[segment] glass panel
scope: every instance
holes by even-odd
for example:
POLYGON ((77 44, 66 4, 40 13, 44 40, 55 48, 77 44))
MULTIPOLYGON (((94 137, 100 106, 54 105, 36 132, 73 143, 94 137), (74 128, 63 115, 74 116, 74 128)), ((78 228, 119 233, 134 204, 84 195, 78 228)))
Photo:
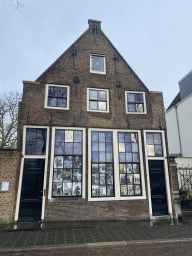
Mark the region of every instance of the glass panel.
POLYGON ((159 133, 154 133, 154 144, 162 144, 161 138, 161 134, 159 133))
POLYGON ((92 152, 92 162, 98 162, 99 161, 98 152, 92 152))
POLYGON ((129 93, 128 92, 127 97, 128 102, 135 102, 135 94, 133 93, 129 93))
POLYGON ((96 173, 97 174, 99 172, 98 165, 99 164, 92 164, 92 173, 96 173))
MULTIPOLYGON (((131 142, 131 134, 129 133, 125 133, 125 142, 131 142)), ((120 140, 119 142, 121 142, 120 140)))
POLYGON ((37 129, 36 132, 37 135, 36 138, 37 141, 41 141, 45 142, 46 140, 46 130, 44 129, 37 129))
POLYGON ((50 98, 49 96, 48 101, 48 106, 56 107, 57 105, 57 98, 50 98))
POLYGON ((128 195, 134 195, 134 186, 133 185, 129 185, 127 186, 128 190, 128 195))
POLYGON ((81 182, 76 182, 74 183, 73 184, 73 196, 81 196, 81 182))
POLYGON ((63 168, 63 157, 61 156, 56 156, 54 159, 54 168, 63 168))
POLYGON ((129 103, 128 104, 128 112, 136 112, 135 104, 129 103))
POLYGON ((82 142, 82 131, 74 131, 74 142, 82 142))
POLYGON ((97 110, 98 109, 97 104, 98 104, 97 101, 91 101, 89 102, 90 110, 97 110))
POLYGON ((144 112, 143 108, 143 104, 136 104, 136 112, 144 112))
POLYGON ((105 162, 105 152, 99 152, 99 162, 105 162))
POLYGON ((92 186, 92 196, 94 197, 98 197, 100 194, 100 187, 98 186, 92 186))
POLYGON ((130 143, 125 143, 125 149, 127 153, 130 152, 132 152, 132 144, 130 143))
POLYGON ((106 111, 107 109, 107 103, 105 102, 98 101, 98 110, 106 111))
POLYGON ((49 86, 48 89, 49 87, 48 91, 48 95, 52 97, 57 97, 57 87, 52 86, 54 87, 49 86))
POLYGON ((112 162, 113 160, 112 153, 106 153, 106 162, 112 162))
POLYGON ((72 196, 72 183, 64 182, 63 185, 63 195, 66 196, 72 196))
POLYGON ((53 192, 52 192, 54 197, 61 196, 63 195, 63 187, 62 183, 53 183, 53 192))
POLYGON ((26 129, 26 136, 27 134, 26 139, 28 141, 36 141, 36 130, 34 129, 26 129))
POLYGON ((125 152, 125 143, 119 143, 119 152, 125 152))
POLYGON ((119 161, 121 162, 125 162, 125 153, 119 153, 119 161))
POLYGON ((162 147, 161 145, 155 145, 155 156, 163 156, 163 152, 162 147))
POLYGON ((35 129, 27 128, 26 131, 26 147, 25 154, 30 155, 45 155, 46 147, 46 129, 35 129))
POLYGON ((133 162, 139 162, 139 154, 137 153, 133 153, 133 162))
POLYGON ((141 93, 136 93, 135 96, 135 102, 139 103, 143 103, 143 94, 141 93))
POLYGON ((92 60, 92 69, 93 71, 104 72, 104 56, 91 56, 92 60))
POLYGON ((118 133, 118 141, 120 142, 124 142, 124 133, 118 133))
POLYGON ((132 143, 132 152, 138 152, 138 143, 132 143))
MULTIPOLYGON (((131 133, 131 141, 133 142, 137 142, 137 133, 131 133)), ((132 146, 133 146, 133 145, 132 144, 132 146)))
POLYGON ((73 153, 73 143, 65 143, 65 154, 70 155, 74 154, 73 153))
POLYGON ((36 155, 41 155, 45 154, 45 142, 37 142, 36 145, 36 155))
POLYGON ((106 196, 106 186, 100 186, 100 196, 102 197, 106 196))
POLYGON ((65 134, 65 142, 73 142, 73 131, 67 131, 66 129, 65 134))
POLYGON ((36 153, 36 143, 34 142, 26 142, 26 149, 25 154, 28 155, 35 155, 36 153))
POLYGON ((126 162, 132 162, 133 160, 132 153, 126 153, 126 162))
POLYGON ((99 151, 105 151, 105 142, 99 142, 99 151))
POLYGON ((73 159, 73 168, 78 168, 78 169, 82 167, 82 157, 78 156, 74 156, 73 159))
POLYGON ((97 185, 99 185, 99 174, 92 174, 92 184, 97 185))
POLYGON ((81 182, 81 169, 74 169, 73 172, 73 181, 76 182, 81 182))
POLYGON ((98 91, 98 100, 107 101, 107 92, 105 91, 98 91))
POLYGON ((89 90, 89 99, 92 100, 97 100, 97 91, 95 90, 89 90))
POLYGON ((105 174, 100 174, 100 185, 105 185, 105 174))
POLYGON ((72 182, 72 169, 64 169, 63 174, 63 182, 72 182))
POLYGON ((107 176, 107 184, 113 184, 113 176, 114 175, 110 174, 105 175, 107 176))
POLYGON ((55 155, 63 155, 64 151, 64 143, 58 142, 56 143, 55 144, 55 155))
POLYGON ((148 156, 155 156, 155 154, 154 145, 147 145, 147 148, 148 156))
POLYGON ((98 142, 92 142, 92 151, 98 151, 98 142))
POLYGON ((58 142, 64 142, 64 130, 56 130, 55 133, 55 141, 58 142))
POLYGON ((147 144, 154 144, 153 137, 153 133, 146 133, 146 136, 147 144))
POLYGON ((83 144, 79 143, 74 143, 74 155, 81 155, 82 154, 81 149, 81 145, 83 144))
POLYGON ((120 174, 120 184, 126 184, 126 174, 120 174))
POLYGON ((141 195, 141 189, 140 185, 136 185, 135 188, 135 195, 141 195))
POLYGON ((104 142, 105 142, 105 133, 101 132, 99 134, 99 141, 104 142))
POLYGON ((92 141, 98 141, 98 132, 92 132, 92 141))
POLYGON ((106 142, 112 142, 112 133, 107 133, 106 131, 105 135, 106 133, 106 142))
POLYGON ((127 173, 133 173, 133 168, 132 164, 126 164, 126 169, 127 173))
POLYGON ((67 99, 59 98, 58 99, 58 107, 67 107, 67 99))
POLYGON ((72 168, 73 164, 73 157, 71 156, 64 156, 64 168, 72 168))
POLYGON ((58 95, 56 96, 63 98, 67 98, 67 88, 57 87, 58 89, 58 95))
POLYGON ((63 169, 54 169, 54 174, 53 181, 56 182, 62 182, 62 179, 63 169))
POLYGON ((106 152, 112 152, 112 143, 106 143, 106 152))
POLYGON ((120 173, 126 173, 126 165, 124 164, 119 164, 119 167, 120 173))
POLYGON ((127 195, 127 185, 122 185, 120 186, 121 192, 120 190, 121 196, 123 196, 127 195))
POLYGON ((107 196, 114 196, 114 190, 113 185, 107 185, 107 196))

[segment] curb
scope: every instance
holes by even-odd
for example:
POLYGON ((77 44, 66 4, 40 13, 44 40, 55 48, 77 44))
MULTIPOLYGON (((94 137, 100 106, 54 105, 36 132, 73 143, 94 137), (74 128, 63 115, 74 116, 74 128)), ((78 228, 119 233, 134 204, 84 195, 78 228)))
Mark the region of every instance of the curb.
POLYGON ((41 246, 22 248, 10 248, 0 249, 0 252, 19 252, 32 251, 51 250, 61 249, 70 248, 79 248, 83 247, 88 249, 89 248, 93 247, 120 246, 127 246, 139 244, 149 244, 168 243, 187 242, 191 242, 192 240, 192 238, 184 238, 182 239, 175 239, 149 240, 135 241, 131 241, 125 242, 127 241, 119 242, 103 242, 95 243, 79 244, 73 245, 75 244, 67 245, 49 246, 41 246))

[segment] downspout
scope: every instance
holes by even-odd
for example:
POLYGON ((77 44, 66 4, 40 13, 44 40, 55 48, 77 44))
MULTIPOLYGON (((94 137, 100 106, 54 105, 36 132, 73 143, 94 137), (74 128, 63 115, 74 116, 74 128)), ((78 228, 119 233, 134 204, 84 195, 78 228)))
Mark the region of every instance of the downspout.
POLYGON ((179 142, 181 156, 182 158, 182 150, 181 143, 180 132, 178 118, 177 107, 179 106, 176 105, 174 106, 176 114, 177 126, 178 130, 179 142))

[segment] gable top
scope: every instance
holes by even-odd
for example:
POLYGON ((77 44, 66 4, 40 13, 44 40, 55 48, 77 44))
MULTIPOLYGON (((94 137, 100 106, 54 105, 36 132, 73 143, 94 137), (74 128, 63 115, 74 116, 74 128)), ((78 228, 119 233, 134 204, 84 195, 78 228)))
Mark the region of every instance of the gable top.
POLYGON ((146 90, 146 91, 150 91, 149 90, 146 86, 138 76, 133 70, 122 56, 115 47, 112 43, 104 33, 101 29, 101 21, 89 19, 88 21, 89 27, 72 45, 59 57, 56 61, 41 74, 35 81, 39 81, 42 76, 58 62, 70 49, 72 49, 75 44, 87 33, 88 33, 89 30, 93 29, 93 27, 95 24, 102 34, 110 44, 119 56, 124 62, 131 71, 142 84, 146 90))

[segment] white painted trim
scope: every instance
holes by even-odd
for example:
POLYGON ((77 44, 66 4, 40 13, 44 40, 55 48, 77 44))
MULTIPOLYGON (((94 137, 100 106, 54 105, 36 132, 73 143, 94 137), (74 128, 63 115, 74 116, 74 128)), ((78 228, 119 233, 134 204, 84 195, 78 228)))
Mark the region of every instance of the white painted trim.
POLYGON ((146 199, 145 181, 144 177, 143 160, 142 150, 141 139, 141 131, 139 130, 128 130, 120 129, 122 130, 116 129, 107 129, 89 128, 88 131, 88 201, 104 201, 125 200, 135 200, 146 199), (108 197, 92 198, 91 195, 91 132, 94 131, 113 132, 113 148, 114 168, 114 177, 115 187, 114 185, 115 191, 115 196, 113 197, 108 197), (139 143, 139 148, 140 164, 141 182, 142 196, 127 196, 121 197, 120 194, 119 170, 119 163, 118 144, 118 140, 117 133, 119 132, 136 132, 138 133, 139 143))
POLYGON ((55 109, 65 110, 69 110, 69 104, 70 90, 70 86, 66 85, 62 85, 50 84, 46 84, 45 87, 45 95, 44 108, 55 109), (54 87, 66 87, 67 89, 67 107, 56 107, 48 106, 48 88, 49 86, 54 87))
POLYGON ((106 59, 105 55, 97 54, 91 54, 90 57, 90 73, 103 74, 105 75, 106 73, 106 59), (95 71, 92 70, 92 56, 104 57, 104 71, 103 72, 95 71))
POLYGON ((126 114, 140 114, 138 115, 143 114, 147 114, 146 101, 145 92, 131 91, 125 91, 125 102, 126 114), (144 112, 129 112, 128 109, 127 95, 128 93, 132 93, 136 94, 137 93, 141 93, 143 94, 143 98, 144 112))
POLYGON ((153 216, 152 214, 152 210, 151 191, 150 184, 149 169, 148 160, 163 160, 164 162, 164 166, 165 182, 166 186, 167 202, 169 216, 173 216, 171 200, 170 185, 168 171, 168 167, 166 149, 165 138, 164 131, 160 130, 144 130, 143 132, 144 136, 145 152, 146 165, 147 179, 148 194, 149 208, 150 219, 155 219, 159 216, 153 216), (147 155, 147 151, 146 134, 147 132, 154 133, 161 133, 162 135, 163 156, 164 157, 148 157, 147 155))
POLYGON ((107 89, 93 88, 87 88, 87 111, 92 112, 108 113, 109 113, 109 90, 107 89), (107 109, 106 111, 98 110, 93 110, 89 109, 89 90, 106 91, 107 93, 107 109))
MULTIPOLYGON (((22 152, 22 156, 21 163, 19 180, 18 189, 16 206, 15 215, 15 221, 18 221, 19 211, 20 201, 22 184, 23 174, 24 163, 24 159, 30 159, 28 158, 35 159, 45 159, 44 175, 43 188, 44 189, 46 189, 46 181, 47 173, 48 157, 49 139, 49 127, 47 126, 40 126, 26 125, 24 126, 23 127, 23 137, 22 152), (46 154, 44 155, 38 156, 40 155, 25 155, 26 134, 26 129, 28 128, 32 128, 47 129, 46 144, 46 154)), ((45 195, 43 192, 42 205, 41 217, 42 221, 44 219, 45 201, 45 195)))
MULTIPOLYGON (((65 130, 78 130, 83 131, 83 155, 82 160, 83 158, 82 178, 82 197, 78 197, 81 198, 85 198, 86 196, 86 128, 74 127, 52 127, 52 135, 51 152, 51 156, 50 169, 49 182, 48 199, 52 199, 52 187, 53 173, 54 155, 55 136, 55 131, 56 129, 65 130)), ((69 197, 63 197, 59 197, 59 201, 62 198, 64 201, 65 199, 69 200, 69 197)), ((57 198, 53 198, 56 200, 57 200, 57 198)), ((77 198, 75 197, 70 197, 73 198, 77 198)))

